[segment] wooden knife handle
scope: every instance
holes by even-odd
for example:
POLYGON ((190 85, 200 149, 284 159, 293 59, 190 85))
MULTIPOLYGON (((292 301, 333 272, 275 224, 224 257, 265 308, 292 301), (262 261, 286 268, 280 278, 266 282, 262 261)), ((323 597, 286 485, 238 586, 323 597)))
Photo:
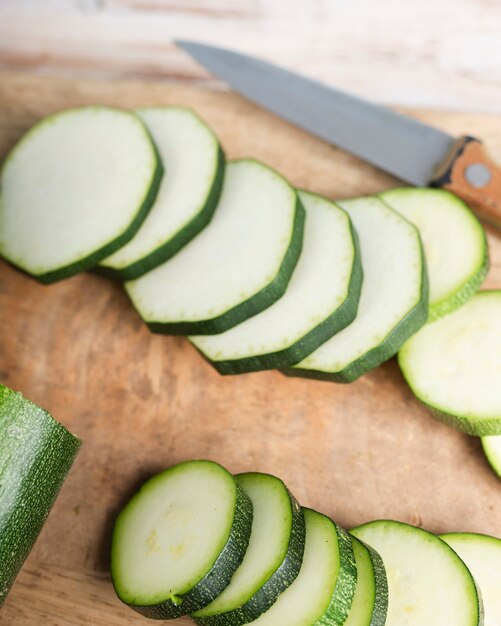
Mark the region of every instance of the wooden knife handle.
POLYGON ((441 187, 449 190, 461 198, 477 212, 480 217, 501 229, 501 170, 487 155, 481 142, 473 137, 464 136, 457 141, 446 160, 438 169, 431 186, 441 187))

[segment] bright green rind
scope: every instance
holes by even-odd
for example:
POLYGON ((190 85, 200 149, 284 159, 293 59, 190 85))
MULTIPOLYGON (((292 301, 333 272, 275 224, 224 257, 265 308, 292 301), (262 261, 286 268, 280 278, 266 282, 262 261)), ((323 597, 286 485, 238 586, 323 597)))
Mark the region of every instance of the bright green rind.
POLYGON ((203 203, 199 210, 188 223, 178 230, 170 239, 141 259, 124 267, 113 267, 104 263, 95 270, 104 275, 125 280, 135 280, 171 258, 178 252, 209 224, 215 212, 222 189, 224 176, 224 154, 220 146, 218 150, 213 182, 203 203))
MULTIPOLYGON (((104 246, 94 251, 70 264, 48 272, 34 273, 27 270, 14 261, 4 257, 7 261, 23 272, 33 277, 43 284, 49 284, 69 277, 92 268, 129 242, 139 229, 153 204, 161 183, 164 171, 160 156, 148 130, 139 118, 132 113, 117 109, 121 113, 133 116, 142 127, 147 140, 151 147, 154 158, 154 165, 150 182, 146 190, 145 195, 138 208, 135 216, 125 231, 104 246)), ((14 151, 42 126, 53 122, 56 117, 70 113, 75 109, 65 111, 48 116, 33 126, 14 147, 7 157, 2 169, 5 167, 14 151)), ((78 110, 101 108, 97 106, 83 107, 78 110)))
POLYGON ((266 309, 284 294, 300 255, 302 247, 305 211, 297 195, 296 200, 295 214, 288 247, 278 271, 273 280, 250 298, 214 318, 200 321, 166 322, 160 322, 144 320, 151 331, 162 334, 200 335, 221 333, 266 309))
POLYGON ((313 626, 343 626, 347 619, 353 602, 357 581, 357 571, 355 557, 352 543, 348 533, 333 523, 336 531, 340 558, 340 564, 338 576, 333 594, 328 607, 323 616, 318 619, 314 622, 313 626))
POLYGON ((56 421, 44 410, 27 400, 21 395, 0 384, 0 607, 4 601, 9 590, 40 532, 79 449, 81 442, 56 421))
POLYGON ((144 603, 138 598, 131 598, 122 587, 119 571, 121 525, 130 507, 140 506, 141 494, 157 481, 161 481, 165 474, 180 471, 187 465, 193 463, 206 463, 219 469, 230 476, 226 470, 216 463, 209 461, 188 461, 179 464, 155 476, 144 484, 142 488, 135 494, 117 517, 113 532, 111 555, 111 572, 113 585, 120 600, 142 615, 154 619, 173 619, 196 611, 211 603, 229 584, 234 573, 243 560, 250 538, 252 523, 252 505, 248 497, 235 480, 235 509, 231 527, 226 543, 221 548, 211 568, 198 579, 193 581, 192 587, 167 597, 159 597, 144 603))
POLYGON ((421 285, 419 299, 403 318, 386 336, 381 343, 354 361, 338 372, 304 369, 299 367, 288 368, 282 372, 289 376, 299 376, 312 379, 343 383, 353 382, 365 373, 377 367, 395 355, 403 344, 426 323, 428 312, 428 301, 429 285, 423 248, 420 242, 422 264, 421 273, 421 285))
POLYGON ((350 231, 353 243, 354 253, 352 271, 346 297, 342 304, 317 326, 313 328, 306 334, 293 344, 286 348, 277 352, 236 359, 220 361, 212 361, 199 349, 200 354, 221 374, 226 375, 236 374, 271 369, 277 369, 289 366, 301 361, 326 341, 351 323, 356 315, 362 286, 363 274, 358 241, 357 236, 350 222, 350 231))
MULTIPOLYGON (((251 622, 256 619, 273 605, 281 593, 290 586, 297 576, 301 567, 305 543, 305 524, 303 512, 299 504, 280 479, 273 477, 282 484, 291 506, 291 523, 289 544, 283 561, 275 571, 269 577, 256 581, 254 593, 239 607, 221 614, 204 615, 204 608, 191 616, 195 623, 205 626, 240 626, 251 622)), ((245 491, 245 478, 248 474, 236 475, 236 480, 242 482, 245 491)))

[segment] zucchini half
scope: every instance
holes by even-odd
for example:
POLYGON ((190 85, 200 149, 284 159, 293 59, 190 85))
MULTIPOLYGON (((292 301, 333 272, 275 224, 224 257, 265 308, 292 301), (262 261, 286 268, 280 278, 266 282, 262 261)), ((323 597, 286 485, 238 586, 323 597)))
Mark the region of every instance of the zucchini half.
POLYGON ((127 243, 140 227, 155 199, 163 173, 161 160, 146 128, 138 117, 132 113, 104 106, 93 106, 64 111, 47 117, 31 128, 8 155, 0 173, 0 253, 6 260, 45 284, 68 277, 92 267, 127 243))
POLYGON ((453 311, 463 304, 477 291, 487 274, 489 265, 487 241, 484 229, 476 216, 463 201, 449 191, 437 189, 398 188, 382 193, 379 197, 390 206, 401 214, 418 228, 424 247, 430 283, 429 320, 437 319, 453 311))
POLYGON ((464 306, 443 318, 426 325, 403 346, 398 357, 400 367, 407 382, 418 399, 431 409, 436 418, 468 434, 480 436, 501 434, 501 401, 499 369, 501 350, 501 290, 479 291, 464 306))
POLYGON ((434 535, 422 529, 399 522, 386 520, 377 520, 358 527, 350 532, 356 537, 377 550, 384 562, 388 578, 389 592, 389 602, 386 626, 429 626, 433 624, 461 626, 483 626, 483 607, 481 598, 472 575, 464 563, 446 543, 434 535))
POLYGON ((144 616, 156 619, 171 619, 197 611, 213 601, 227 587, 245 555, 249 542, 252 523, 252 505, 250 500, 229 472, 216 463, 209 461, 189 461, 175 466, 149 479, 132 498, 118 516, 113 531, 111 555, 111 574, 116 593, 122 601, 144 616))
POLYGON ((321 197, 303 191, 298 194, 306 212, 302 252, 286 291, 282 297, 265 310, 223 333, 207 336, 194 336, 189 339, 221 374, 233 374, 251 371, 284 367, 298 362, 335 334, 352 322, 356 315, 362 282, 362 271, 357 239, 348 215, 333 203, 321 197))
POLYGON ((211 334, 223 332, 265 309, 284 294, 301 251, 303 235, 304 210, 294 189, 278 174, 263 164, 250 159, 227 163, 221 198, 211 223, 194 239, 168 261, 136 280, 126 283, 126 290, 139 314, 152 331, 169 334, 211 334))
POLYGON ((352 544, 349 535, 324 515, 308 509, 304 509, 306 525, 306 543, 302 567, 296 579, 287 590, 282 593, 270 609, 253 622, 256 626, 276 626, 280 625, 295 626, 311 625, 320 626, 343 626, 351 608, 356 586, 357 573, 352 544))
POLYGON ((147 217, 134 237, 114 254, 100 262, 100 270, 106 274, 114 274, 123 279, 128 280, 137 278, 169 259, 200 232, 210 222, 219 199, 223 181, 224 157, 216 136, 202 120, 190 109, 182 107, 154 107, 141 109, 136 112, 150 132, 157 146, 166 172, 155 201, 147 217))
POLYGON ((79 449, 81 442, 51 417, 48 413, 9 388, 0 384, 0 607, 40 532, 79 449))
POLYGON ((352 323, 328 340, 302 361, 285 371, 286 374, 337 382, 350 382, 392 357, 406 340, 424 324, 427 318, 428 298, 428 286, 426 266, 420 239, 416 228, 374 196, 338 202, 350 216, 359 237, 364 278, 357 315, 352 323))
POLYGON ((281 480, 271 475, 256 473, 249 473, 236 476, 237 481, 251 500, 253 507, 253 524, 249 545, 243 561, 235 573, 228 587, 209 605, 193 614, 192 617, 197 624, 208 626, 239 626, 253 621, 272 606, 282 592, 292 584, 301 569, 305 543, 305 523, 302 509, 281 480))

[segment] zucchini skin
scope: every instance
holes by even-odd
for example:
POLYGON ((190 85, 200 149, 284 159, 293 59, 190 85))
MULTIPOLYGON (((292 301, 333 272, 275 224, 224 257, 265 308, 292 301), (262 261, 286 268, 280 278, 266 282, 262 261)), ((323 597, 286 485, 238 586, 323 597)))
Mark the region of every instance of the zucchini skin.
POLYGON ((0 385, 0 607, 40 532, 79 449, 81 442, 42 409, 7 387, 0 385))
POLYGON ((389 598, 387 575, 383 560, 377 551, 360 539, 352 536, 352 540, 361 544, 367 550, 372 566, 374 574, 374 583, 375 591, 374 604, 370 621, 368 624, 364 624, 359 626, 385 626, 387 617, 389 598))
POLYGON ((351 277, 348 289, 348 295, 344 302, 332 313, 317 326, 312 329, 292 345, 277 352, 230 360, 212 361, 200 351, 201 355, 222 375, 229 375, 269 369, 279 369, 301 361, 338 332, 350 324, 356 317, 363 279, 363 275, 358 238, 350 222, 350 229, 355 253, 351 277))
POLYGON ((392 329, 380 344, 370 350, 338 372, 327 372, 293 367, 282 371, 289 376, 299 376, 311 379, 342 383, 351 383, 367 372, 377 367, 395 355, 403 344, 426 323, 428 316, 429 284, 423 247, 420 239, 421 258, 422 256, 420 298, 413 308, 409 310, 405 317, 392 329))
MULTIPOLYGON (((175 600, 170 599, 158 604, 147 606, 135 605, 124 602, 136 611, 146 617, 161 620, 174 619, 196 611, 211 603, 229 584, 234 573, 244 558, 250 538, 252 523, 252 503, 240 486, 236 482, 236 502, 234 519, 228 540, 209 572, 188 592, 175 600)), ((120 598, 118 590, 115 585, 115 590, 120 598)))
POLYGON ((262 311, 272 304, 284 294, 300 255, 302 247, 305 217, 305 210, 296 193, 296 200, 295 215, 288 249, 283 259, 280 267, 274 279, 267 285, 248 299, 216 317, 207 320, 188 322, 166 322, 144 321, 152 332, 163 334, 192 335, 217 334, 223 332, 254 315, 262 311))
POLYGON ((290 586, 297 576, 301 568, 305 544, 305 523, 303 511, 295 498, 287 488, 292 512, 292 519, 291 534, 286 556, 282 563, 272 575, 248 601, 239 608, 229 612, 202 617, 191 615, 192 620, 201 626, 241 626, 255 620, 275 603, 281 593, 290 586))
POLYGON ((349 534, 333 522, 336 532, 339 547, 340 561, 339 573, 335 588, 329 605, 324 615, 314 622, 313 626, 343 626, 348 617, 352 605, 356 587, 357 579, 357 571, 355 558, 353 548, 349 534))
POLYGON ((123 268, 114 268, 104 265, 96 266, 95 271, 100 274, 113 278, 127 281, 139 278, 159 265, 170 259, 178 252, 209 224, 214 214, 222 191, 225 168, 225 157, 223 151, 219 146, 217 159, 216 172, 213 184, 205 200, 204 206, 199 213, 183 227, 168 241, 141 259, 123 268))

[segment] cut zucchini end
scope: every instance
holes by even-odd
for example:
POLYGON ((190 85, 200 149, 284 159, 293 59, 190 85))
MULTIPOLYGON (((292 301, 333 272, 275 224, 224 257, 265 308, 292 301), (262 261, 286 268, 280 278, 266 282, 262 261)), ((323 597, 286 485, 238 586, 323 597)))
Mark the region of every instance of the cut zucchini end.
POLYGON ((245 554, 250 536, 252 520, 252 504, 235 480, 222 466, 211 461, 188 461, 177 465, 151 478, 132 498, 117 517, 112 535, 111 564, 112 579, 118 598, 145 616, 161 619, 170 619, 193 612, 212 602, 226 587, 245 554))
POLYGON ((501 311, 501 290, 478 291, 464 306, 450 314, 427 325, 407 341, 400 351, 398 357, 399 365, 405 379, 415 396, 432 411, 433 416, 451 426, 469 435, 482 436, 501 434, 501 403, 498 391, 499 385, 497 363, 501 348, 501 334, 498 322, 501 311), (471 401, 471 397, 475 397, 475 405, 471 401))
POLYGON ((91 268, 129 241, 140 227, 153 203, 163 174, 163 168, 156 147, 141 120, 131 112, 107 106, 89 106, 59 112, 41 120, 26 133, 10 152, 0 172, 2 199, 0 206, 0 254, 11 264, 46 285, 91 268), (110 190, 131 168, 127 155, 140 160, 140 173, 135 177, 127 174, 129 189, 125 190, 113 210, 101 205, 109 202, 110 190), (119 137, 115 152, 107 155, 108 163, 117 163, 120 157, 125 165, 116 167, 107 180, 102 176, 104 131, 109 132, 108 145, 119 137), (82 149, 81 144, 86 141, 94 142, 92 154, 95 162, 82 149), (53 159, 60 158, 60 153, 64 155, 64 165, 55 171, 52 165, 53 159), (102 223, 102 214, 107 214, 105 225, 96 240, 96 222, 102 223), (134 151, 124 150, 124 142, 134 144, 134 151), (39 158, 40 151, 49 152, 43 160, 39 158), (26 188, 26 179, 32 180, 31 187, 26 188), (72 212, 65 210, 73 202, 72 212), (61 240, 58 233, 64 233, 65 239, 61 240), (94 186, 94 177, 100 181, 94 186), (70 184, 69 192, 63 189, 70 184), (81 167, 79 160, 85 159, 81 167))

